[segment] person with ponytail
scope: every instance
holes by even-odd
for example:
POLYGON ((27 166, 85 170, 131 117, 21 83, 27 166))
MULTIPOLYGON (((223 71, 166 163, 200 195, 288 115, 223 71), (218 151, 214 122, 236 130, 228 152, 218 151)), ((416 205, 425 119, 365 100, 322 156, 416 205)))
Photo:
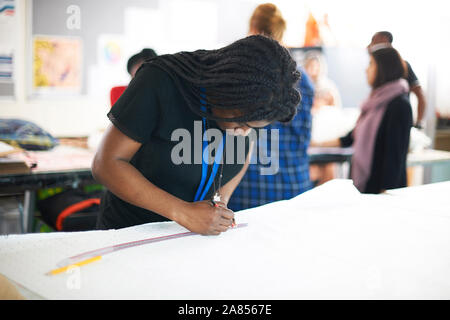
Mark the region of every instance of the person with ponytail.
POLYGON ((108 189, 101 201, 101 208, 97 223, 97 229, 121 228, 145 223, 172 220, 194 232, 207 235, 217 235, 227 230, 234 222, 234 213, 226 207, 230 197, 246 170, 251 150, 249 139, 245 139, 246 150, 236 147, 231 151, 245 153, 233 155, 244 158, 245 162, 223 160, 228 149, 228 133, 245 136, 254 128, 264 127, 275 121, 288 122, 295 116, 300 95, 295 86, 299 78, 296 64, 287 50, 276 41, 264 36, 256 35, 244 38, 218 50, 201 50, 162 55, 149 59, 141 66, 125 91, 108 114, 111 124, 106 131, 92 164, 92 175, 108 189), (183 161, 174 160, 177 136, 187 134, 183 139, 191 148, 185 148, 179 154, 183 161), (214 144, 207 135, 211 128, 222 133, 217 148, 208 149, 214 144), (194 159, 200 148, 200 163, 194 159), (205 161, 205 154, 213 159, 212 163, 205 161), (200 134, 200 147, 195 138, 200 134), (204 141, 211 141, 211 145, 206 145, 204 141))
POLYGON ((353 147, 354 151, 351 166, 351 177, 356 188, 363 193, 381 193, 388 189, 406 187, 406 165, 412 119, 412 112, 408 97, 409 87, 407 81, 403 78, 407 71, 405 63, 397 51, 389 45, 381 44, 370 48, 370 61, 366 73, 368 82, 372 89, 368 98, 362 103, 361 112, 354 129, 345 136, 335 140, 319 143, 314 145, 326 147, 353 147))
MULTIPOLYGON (((297 69, 301 77, 297 84, 297 88, 302 96, 301 102, 296 106, 297 112, 293 120, 288 123, 273 122, 267 128, 270 134, 273 130, 278 130, 278 159, 278 170, 272 174, 264 174, 264 169, 268 166, 259 158, 257 163, 251 163, 241 182, 234 192, 228 205, 230 209, 237 211, 263 205, 271 202, 290 199, 312 188, 309 172, 309 158, 307 153, 311 132, 311 110, 314 94, 314 87, 310 78, 299 65, 297 69)), ((281 43, 286 27, 286 23, 278 7, 271 3, 265 3, 256 7, 249 21, 249 34, 260 34, 265 35, 281 43)), ((272 147, 271 136, 267 135, 267 144, 258 143, 258 148, 263 148, 262 153, 267 155, 272 147)))

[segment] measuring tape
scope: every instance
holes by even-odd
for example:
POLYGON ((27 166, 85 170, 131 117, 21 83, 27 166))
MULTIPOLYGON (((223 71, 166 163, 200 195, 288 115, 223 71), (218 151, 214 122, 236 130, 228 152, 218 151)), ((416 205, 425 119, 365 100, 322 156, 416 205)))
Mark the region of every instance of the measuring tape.
MULTIPOLYGON (((183 232, 185 233, 180 233, 157 237, 128 242, 123 243, 110 246, 90 251, 85 252, 65 259, 56 264, 60 267, 65 267, 79 263, 85 260, 104 255, 121 250, 142 245, 174 239, 195 235, 199 235, 198 233, 190 232, 183 232)), ((241 223, 232 228, 233 229, 245 227, 249 224, 246 223, 241 223)))

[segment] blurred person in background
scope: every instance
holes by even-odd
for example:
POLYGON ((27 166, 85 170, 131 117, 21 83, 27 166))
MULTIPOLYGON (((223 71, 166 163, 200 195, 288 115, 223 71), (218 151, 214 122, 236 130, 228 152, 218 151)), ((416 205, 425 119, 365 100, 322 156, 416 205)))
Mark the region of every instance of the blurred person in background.
MULTIPOLYGON (((156 52, 152 49, 148 48, 143 48, 140 52, 135 54, 128 59, 127 64, 127 71, 133 80, 135 76, 136 72, 143 63, 147 60, 153 58, 157 56, 156 52)), ((127 87, 128 86, 114 86, 110 92, 110 96, 111 106, 113 106, 120 97, 127 87)))
MULTIPOLYGON (((320 127, 320 121, 315 121, 321 114, 325 113, 331 108, 342 108, 341 97, 336 85, 328 76, 327 65, 321 52, 314 50, 306 53, 303 63, 305 70, 312 80, 314 85, 315 91, 311 113, 313 118, 313 132, 328 131, 332 128, 326 127, 321 127, 317 128, 318 124, 320 127)), ((334 163, 327 163, 325 164, 312 164, 310 167, 310 176, 315 185, 320 185, 336 177, 337 165, 334 163)))
MULTIPOLYGON (((410 91, 416 95, 418 103, 417 108, 417 118, 414 124, 415 127, 421 129, 423 126, 424 119, 426 106, 426 101, 424 93, 419 81, 412 68, 410 64, 406 60, 407 73, 405 78, 408 82, 410 91)), ((380 31, 374 34, 368 47, 369 49, 377 46, 378 45, 384 45, 388 44, 392 46, 393 36, 390 32, 386 31, 380 31)))
POLYGON ((366 70, 367 81, 372 89, 368 97, 361 106, 361 112, 354 129, 345 136, 340 138, 320 143, 311 142, 312 144, 324 147, 346 147, 353 146, 354 152, 352 157, 351 174, 354 184, 361 193, 381 193, 388 189, 406 187, 406 161, 412 124, 412 111, 408 96, 409 86, 404 78, 407 71, 406 65, 396 50, 389 45, 369 48, 370 58, 369 66, 366 70))
MULTIPOLYGON (((246 209, 262 205, 279 200, 289 199, 308 190, 312 187, 309 175, 309 161, 307 150, 310 141, 311 123, 311 109, 314 92, 312 83, 305 71, 298 67, 301 76, 298 86, 302 99, 297 108, 297 114, 290 123, 275 122, 268 126, 267 146, 259 145, 259 148, 268 146, 265 154, 271 149, 270 129, 279 129, 279 169, 277 173, 272 175, 261 175, 262 163, 250 164, 246 173, 230 199, 228 207, 234 211, 246 209)), ((282 16, 280 10, 273 4, 267 3, 258 6, 254 11, 249 21, 249 35, 264 35, 281 43, 284 32, 286 28, 286 23, 282 16)))
POLYGON ((137 53, 130 57, 127 63, 127 70, 131 77, 133 79, 136 73, 136 72, 139 68, 144 62, 145 61, 151 58, 153 58, 157 56, 156 52, 153 49, 149 48, 144 48, 138 53, 137 53))
POLYGON ((342 105, 339 91, 335 83, 328 76, 327 64, 321 52, 314 50, 306 53, 303 63, 304 68, 314 85, 315 92, 312 112, 314 112, 324 105, 341 107, 342 105))

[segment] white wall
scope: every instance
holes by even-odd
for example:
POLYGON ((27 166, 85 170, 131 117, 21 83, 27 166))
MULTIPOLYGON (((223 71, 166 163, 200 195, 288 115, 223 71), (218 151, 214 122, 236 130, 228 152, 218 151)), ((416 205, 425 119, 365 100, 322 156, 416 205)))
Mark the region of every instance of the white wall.
MULTIPOLYGON (((395 45, 406 59, 410 61, 423 86, 427 89, 428 68, 435 65, 437 82, 436 95, 436 105, 442 113, 450 115, 450 83, 448 79, 450 48, 450 24, 444 1, 435 0, 421 1, 404 1, 380 0, 375 3, 371 1, 343 0, 339 1, 325 0, 278 0, 273 2, 279 6, 289 25, 283 41, 290 46, 301 46, 304 38, 304 26, 309 9, 320 19, 324 13, 328 13, 330 24, 337 40, 335 45, 344 47, 365 48, 374 31, 385 29, 393 32, 395 45)), ((15 30, 15 75, 16 87, 14 100, 0 100, 0 117, 16 117, 33 121, 56 136, 68 136, 87 135, 94 131, 105 127, 108 123, 106 116, 109 106, 107 90, 98 90, 86 96, 48 99, 28 99, 27 85, 26 81, 29 77, 29 45, 27 41, 27 32, 30 22, 27 11, 31 1, 17 0, 16 7, 17 30, 15 30)), ((251 0, 218 0, 214 1, 198 0, 160 0, 160 13, 165 24, 160 30, 163 35, 147 45, 154 47, 160 54, 182 50, 219 47, 246 35, 247 29, 247 21, 254 7, 263 2, 251 0), (196 16, 188 2, 193 2, 196 9, 203 8, 209 12, 218 12, 213 17, 203 18, 196 16)), ((133 43, 141 39, 135 33, 133 43)), ((139 47, 145 46, 146 42, 140 42, 139 47)))

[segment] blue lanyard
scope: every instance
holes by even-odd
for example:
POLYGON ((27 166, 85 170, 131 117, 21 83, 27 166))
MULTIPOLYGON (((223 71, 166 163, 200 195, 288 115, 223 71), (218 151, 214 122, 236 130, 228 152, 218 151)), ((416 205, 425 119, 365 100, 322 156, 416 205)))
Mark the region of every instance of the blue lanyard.
MULTIPOLYGON (((205 160, 203 155, 207 152, 209 156, 209 148, 208 143, 206 137, 206 119, 202 117, 204 132, 202 135, 203 139, 202 140, 203 151, 202 154, 202 174, 201 181, 198 188, 195 196, 194 201, 202 201, 209 190, 213 182, 216 175, 223 155, 224 143, 226 136, 224 135, 222 140, 221 140, 217 151, 215 157, 211 174, 205 186, 205 183, 207 179, 208 164, 205 160)), ((201 110, 207 110, 203 105, 201 110)))

